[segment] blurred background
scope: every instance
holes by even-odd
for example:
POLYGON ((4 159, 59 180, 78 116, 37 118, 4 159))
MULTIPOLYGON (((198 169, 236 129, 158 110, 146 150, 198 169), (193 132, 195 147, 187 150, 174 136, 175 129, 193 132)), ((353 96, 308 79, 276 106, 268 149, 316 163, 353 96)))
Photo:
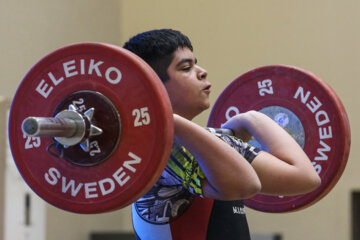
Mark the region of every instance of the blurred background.
MULTIPOLYGON (((358 95, 360 87, 358 73, 360 66, 360 1, 356 0, 330 1, 320 0, 287 1, 283 0, 251 1, 186 0, 180 1, 154 0, 145 1, 135 0, 130 1, 122 0, 57 0, 0 0, 0 65, 1 135, 6 136, 6 112, 18 86, 29 69, 40 59, 52 51, 67 44, 88 41, 104 42, 121 45, 136 33, 157 28, 171 28, 180 30, 191 38, 199 65, 207 69, 209 81, 213 84, 210 100, 213 104, 221 91, 237 76, 255 67, 272 64, 284 64, 296 66, 312 72, 326 81, 337 93, 345 107, 350 121, 352 136, 352 146, 347 166, 339 182, 329 194, 315 205, 297 212, 280 214, 263 213, 246 208, 251 233, 280 236, 282 240, 298 240, 303 239, 320 240, 359 239, 360 222, 359 218, 360 167, 359 124, 360 120, 358 95)), ((12 165, 6 138, 0 140, 0 240, 16 239, 59 240, 66 239, 89 240, 92 233, 132 233, 130 209, 126 208, 106 214, 82 215, 62 211, 43 202, 29 191, 12 165), (33 213, 26 219, 26 206, 31 203, 33 213)), ((210 111, 208 109, 193 121, 205 127, 210 111)))

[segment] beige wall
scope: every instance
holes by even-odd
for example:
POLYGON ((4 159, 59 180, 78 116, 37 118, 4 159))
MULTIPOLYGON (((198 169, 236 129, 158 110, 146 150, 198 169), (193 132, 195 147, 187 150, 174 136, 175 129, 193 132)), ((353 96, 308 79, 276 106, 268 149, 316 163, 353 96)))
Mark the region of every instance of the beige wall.
MULTIPOLYGON (((84 41, 97 41, 121 44, 134 34, 149 29, 166 27, 178 29, 191 37, 199 63, 209 71, 209 80, 213 83, 211 103, 228 83, 241 73, 258 66, 270 64, 285 64, 294 65, 312 71, 328 82, 338 94, 346 107, 350 120, 352 132, 352 148, 348 165, 343 176, 332 192, 317 204, 300 212, 283 214, 267 214, 248 210, 247 214, 252 232, 281 232, 286 240, 310 239, 315 240, 328 239, 332 240, 350 239, 350 191, 360 189, 359 178, 357 172, 360 168, 359 157, 359 120, 357 93, 360 84, 357 78, 360 52, 360 2, 356 0, 332 1, 321 0, 285 1, 276 0, 264 1, 209 0, 185 1, 151 0, 147 1, 135 0, 128 1, 106 0, 66 0, 58 1, 36 0, 0 0, 0 80, 2 84, 0 96, 12 97, 21 79, 33 64, 50 51, 69 43, 84 41)), ((129 209, 94 216, 72 214, 47 206, 47 240, 68 239, 85 240, 89 230, 119 230, 130 231, 129 209)), ((208 110, 194 120, 199 124, 206 125, 208 110)))
MULTIPOLYGON (((6 134, 1 134, 0 141, 0 240, 3 240, 3 236, 4 226, 3 221, 5 214, 5 196, 4 198, 5 190, 5 170, 6 148, 6 134)), ((7 112, 9 108, 10 104, 10 100, 0 96, 0 130, 3 131, 6 129, 6 124, 7 112)))
MULTIPOLYGON (((119 18, 120 12, 120 1, 114 0, 99 1, 95 0, 63 0, 59 1, 37 0, 0 0, 0 80, 1 84, 0 95, 8 98, 12 98, 21 80, 29 69, 39 60, 48 53, 64 45, 77 42, 90 41, 97 41, 118 44, 121 35, 119 18)), ((111 213, 95 215, 79 215, 61 211, 47 204, 47 234, 47 239, 56 240, 67 239, 88 240, 90 231, 128 231, 132 230, 129 220, 129 208, 111 213)), ((0 227, 0 240, 2 236, 2 227, 0 227)), ((4 213, 0 207, 0 217, 4 213)), ((4 220, 0 218, 1 226, 4 220)), ((0 172, 0 179, 4 178, 0 172)), ((0 145, 4 146, 2 140, 0 145)), ((0 204, 4 203, 0 199, 0 204)))
MULTIPOLYGON (((300 212, 283 214, 269 214, 248 210, 247 215, 252 232, 275 232, 283 234, 284 239, 291 240, 309 239, 314 240, 331 239, 329 240, 350 239, 351 235, 350 228, 350 194, 353 189, 360 189, 360 178, 358 172, 360 168, 359 128, 358 93, 360 82, 358 78, 358 71, 360 64, 360 2, 356 0, 332 1, 323 0, 285 1, 280 0, 260 1, 239 1, 235 0, 221 1, 216 0, 180 1, 169 1, 165 0, 149 1, 123 1, 121 20, 122 38, 124 42, 130 35, 144 30, 167 27, 178 29, 191 37, 199 63, 209 71, 208 79, 213 83, 211 99, 212 104, 220 92, 238 75, 255 67, 271 64, 285 64, 297 66, 313 72, 328 82, 341 98, 350 119, 352 134, 352 147, 348 165, 343 176, 332 192, 317 204, 300 212)), ((206 125, 209 110, 194 120, 198 123, 206 125)))
POLYGON ((77 42, 90 41, 96 41, 112 43, 117 43, 120 37, 119 8, 120 2, 117 0, 107 0, 105 5, 102 1, 94 0, 65 0, 57 1, 35 0, 30 1, 24 0, 0 0, 0 51, 1 55, 0 60, 0 76, 1 82, 7 85, 0 88, 0 96, 13 97, 15 91, 21 80, 29 69, 41 58, 50 52, 64 45, 77 42))

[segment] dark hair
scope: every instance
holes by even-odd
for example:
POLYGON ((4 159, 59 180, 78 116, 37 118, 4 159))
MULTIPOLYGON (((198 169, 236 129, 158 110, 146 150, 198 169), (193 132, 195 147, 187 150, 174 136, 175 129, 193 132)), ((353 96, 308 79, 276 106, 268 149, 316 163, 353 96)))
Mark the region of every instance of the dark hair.
POLYGON ((166 82, 169 78, 167 70, 174 56, 174 52, 180 47, 186 47, 193 51, 193 48, 191 42, 188 37, 183 34, 179 31, 174 30, 170 29, 161 29, 157 30, 153 30, 144 32, 136 35, 126 42, 123 47, 128 50, 134 53, 140 57, 151 66, 163 82, 166 82))

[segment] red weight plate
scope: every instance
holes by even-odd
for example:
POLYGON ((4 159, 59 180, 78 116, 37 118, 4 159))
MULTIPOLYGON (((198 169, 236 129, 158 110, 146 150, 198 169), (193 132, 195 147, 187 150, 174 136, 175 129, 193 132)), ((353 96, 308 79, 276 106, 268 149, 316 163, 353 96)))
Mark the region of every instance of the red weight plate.
POLYGON ((165 88, 152 69, 138 57, 124 49, 113 45, 98 43, 80 43, 63 47, 51 53, 39 61, 27 74, 19 86, 11 106, 9 124, 9 134, 11 150, 18 169, 25 180, 37 194, 52 205, 68 211, 80 213, 99 213, 121 208, 130 204, 147 192, 157 180, 163 170, 170 155, 173 137, 173 127, 171 106, 165 88), (53 140, 49 138, 25 137, 21 130, 22 121, 28 116, 52 117, 56 106, 64 99, 73 93, 84 90, 100 93, 109 99, 119 113, 121 120, 121 133, 119 142, 112 155, 102 162, 93 166, 80 166, 52 156, 46 151, 46 147, 51 144, 53 140))
MULTIPOLYGON (((311 193, 291 197, 275 196, 267 196, 259 194, 244 202, 248 207, 265 212, 285 212, 298 210, 309 206, 320 200, 332 189, 339 179, 346 165, 350 149, 350 131, 349 122, 344 108, 339 98, 327 83, 311 73, 295 67, 279 65, 274 65, 254 69, 238 77, 221 93, 212 110, 208 122, 208 126, 219 127, 228 119, 235 114, 252 110, 256 110, 264 113, 273 119, 292 135, 295 139, 304 149, 322 180, 321 186, 311 193)), ((258 142, 252 141, 250 143, 261 148, 258 142)))

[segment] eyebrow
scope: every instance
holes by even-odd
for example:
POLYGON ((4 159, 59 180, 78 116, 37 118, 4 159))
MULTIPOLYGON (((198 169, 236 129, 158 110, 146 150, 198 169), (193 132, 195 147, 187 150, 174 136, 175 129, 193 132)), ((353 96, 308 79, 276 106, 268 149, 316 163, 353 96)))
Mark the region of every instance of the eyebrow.
MULTIPOLYGON (((192 63, 193 61, 193 59, 191 58, 185 58, 183 59, 176 64, 176 66, 180 66, 182 64, 186 62, 192 63)), ((195 58, 195 64, 197 64, 197 58, 195 58)))

